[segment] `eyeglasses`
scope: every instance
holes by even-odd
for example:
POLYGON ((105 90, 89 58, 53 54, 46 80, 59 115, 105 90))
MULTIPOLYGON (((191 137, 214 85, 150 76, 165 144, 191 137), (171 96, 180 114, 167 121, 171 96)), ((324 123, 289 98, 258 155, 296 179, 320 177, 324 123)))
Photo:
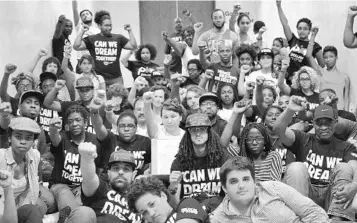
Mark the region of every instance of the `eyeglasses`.
POLYGON ((202 105, 200 106, 208 107, 206 106, 215 107, 218 105, 214 102, 204 102, 200 104, 202 105))
POLYGON ((130 130, 133 130, 136 126, 132 124, 124 125, 126 124, 120 124, 118 125, 119 129, 126 129, 126 128, 130 130))
POLYGON ((191 127, 193 128, 189 128, 188 131, 192 134, 196 135, 197 134, 202 134, 207 133, 207 129, 209 128, 205 127, 191 127))
POLYGON ((188 72, 193 72, 199 69, 195 69, 191 68, 193 69, 188 69, 188 72))
POLYGON ((306 82, 310 81, 310 78, 300 78, 300 82, 306 82))
POLYGON ((258 137, 256 138, 249 138, 245 141, 250 144, 251 144, 255 141, 258 143, 263 143, 264 142, 264 138, 262 137, 258 137))

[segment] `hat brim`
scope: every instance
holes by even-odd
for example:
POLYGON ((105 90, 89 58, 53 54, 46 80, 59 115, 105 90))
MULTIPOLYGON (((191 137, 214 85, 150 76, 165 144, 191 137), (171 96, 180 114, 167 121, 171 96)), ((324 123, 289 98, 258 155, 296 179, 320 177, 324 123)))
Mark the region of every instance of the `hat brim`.
POLYGON ((21 104, 22 104, 25 99, 32 96, 38 98, 40 102, 41 106, 43 103, 44 99, 44 95, 42 93, 38 92, 30 91, 26 91, 21 97, 20 105, 21 104))
POLYGON ((49 79, 51 79, 55 81, 57 80, 57 76, 54 74, 50 72, 44 72, 46 73, 42 73, 40 76, 40 83, 41 83, 46 80, 49 79))
POLYGON ((77 86, 74 88, 78 89, 83 88, 90 88, 94 89, 94 86, 77 86))
POLYGON ((211 100, 215 101, 215 102, 219 108, 221 107, 221 103, 220 99, 216 96, 211 95, 207 95, 205 96, 201 96, 199 99, 199 104, 201 105, 202 102, 208 99, 212 99, 211 100))
POLYGON ((131 162, 116 160, 118 161, 113 161, 108 163, 109 170, 113 164, 121 162, 124 163, 130 164, 133 168, 134 171, 136 168, 136 164, 131 162))
POLYGON ((313 120, 315 121, 322 118, 327 118, 332 120, 336 120, 336 118, 326 115, 323 115, 315 118, 314 116, 313 120))

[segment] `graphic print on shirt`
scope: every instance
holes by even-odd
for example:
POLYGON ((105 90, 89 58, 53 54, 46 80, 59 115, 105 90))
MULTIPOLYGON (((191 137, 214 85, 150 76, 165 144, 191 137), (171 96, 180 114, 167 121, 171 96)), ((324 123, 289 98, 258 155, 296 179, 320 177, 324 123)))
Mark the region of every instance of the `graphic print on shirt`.
MULTIPOLYGON (((146 151, 130 151, 134 156, 135 159, 136 169, 142 169, 144 165, 144 156, 146 153, 146 151)), ((115 151, 118 151, 120 149, 118 145, 115 149, 115 151)))
POLYGON ((40 118, 40 124, 43 129, 45 132, 49 132, 49 128, 50 122, 52 118, 56 118, 59 117, 58 112, 50 109, 42 108, 41 107, 40 118))
POLYGON ((298 62, 298 63, 302 63, 302 60, 303 62, 305 56, 306 56, 307 49, 302 46, 302 45, 300 46, 296 44, 295 46, 291 48, 290 53, 289 55, 291 59, 298 62))
POLYGON ((219 56, 218 53, 218 47, 220 44, 227 45, 228 45, 228 44, 232 46, 233 45, 233 41, 228 39, 222 39, 224 40, 220 39, 222 40, 208 40, 207 43, 207 47, 210 51, 210 56, 214 58, 214 57, 218 57, 219 56))
POLYGON ((108 199, 105 203, 101 211, 102 214, 108 214, 116 216, 121 220, 125 222, 135 223, 139 223, 143 221, 142 220, 140 216, 130 211, 128 207, 127 201, 124 196, 122 196, 114 190, 111 190, 107 192, 107 199, 108 199))
POLYGON ((343 158, 331 157, 326 156, 317 154, 315 153, 311 150, 309 150, 308 154, 307 154, 305 162, 304 162, 307 167, 308 171, 309 174, 311 179, 314 179, 319 181, 328 182, 330 178, 330 171, 339 163, 343 160, 343 158))
POLYGON ((220 169, 219 167, 217 168, 199 169, 188 171, 184 171, 182 181, 183 181, 182 185, 183 191, 183 197, 189 197, 193 195, 202 193, 203 192, 210 196, 218 196, 221 191, 221 186, 219 174, 220 169))
POLYGON ((231 76, 231 72, 218 69, 217 71, 217 75, 214 78, 214 86, 213 84, 212 92, 217 93, 219 85, 222 83, 229 83, 233 85, 236 85, 238 80, 237 81, 237 77, 231 76))
POLYGON ((80 154, 74 154, 76 153, 67 152, 65 149, 64 153, 65 151, 64 167, 62 171, 62 177, 72 182, 73 182, 74 185, 80 185, 80 182, 81 184, 83 178, 82 177, 80 167, 80 154))
POLYGON ((94 45, 96 57, 95 60, 98 61, 102 61, 104 65, 108 65, 113 63, 116 61, 117 57, 117 50, 118 46, 117 45, 117 41, 106 41, 96 40, 95 42, 94 40, 94 45))
POLYGON ((140 67, 138 70, 138 76, 141 76, 145 78, 151 78, 152 74, 155 70, 155 69, 147 67, 140 67))

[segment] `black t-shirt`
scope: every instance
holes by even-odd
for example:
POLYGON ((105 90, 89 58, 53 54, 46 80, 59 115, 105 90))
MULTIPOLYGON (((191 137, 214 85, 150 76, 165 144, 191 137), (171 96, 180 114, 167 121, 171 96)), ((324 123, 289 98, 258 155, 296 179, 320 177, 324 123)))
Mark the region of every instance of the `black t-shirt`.
POLYGON ((272 132, 268 131, 269 132, 269 136, 273 151, 277 151, 280 155, 282 160, 282 171, 283 175, 286 171, 287 164, 288 165, 296 160, 295 157, 295 156, 291 151, 286 148, 282 142, 277 136, 273 136, 272 132))
POLYGON ((319 141, 314 134, 307 134, 300 131, 293 130, 295 134, 295 141, 290 147, 286 147, 290 150, 296 155, 296 161, 303 162, 306 164, 310 177, 311 183, 316 184, 328 184, 330 177, 330 171, 340 162, 347 162, 350 160, 357 160, 356 148, 351 144, 347 142, 341 140, 333 136, 331 142, 327 144, 325 144, 319 141))
MULTIPOLYGON (((58 146, 51 146, 51 152, 55 158, 55 163, 54 168, 52 172, 50 184, 60 183, 72 186, 79 186, 82 181, 82 175, 80 169, 80 155, 78 151, 78 145, 73 141, 69 132, 65 132, 60 134, 62 139, 58 146)), ((95 135, 87 132, 85 132, 85 137, 84 142, 90 142, 96 145, 98 157, 94 160, 97 168, 103 168, 102 159, 102 147, 95 135)))
POLYGON ((151 80, 152 74, 156 69, 159 65, 155 63, 151 62, 148 64, 146 64, 140 61, 128 61, 128 65, 127 69, 129 69, 132 73, 133 78, 134 80, 139 76, 141 76, 147 79, 147 80, 151 80))
POLYGON ((120 149, 123 149, 132 152, 135 158, 137 169, 142 170, 143 170, 144 165, 147 164, 151 163, 151 140, 147 137, 140 135, 135 134, 135 140, 131 142, 126 142, 123 140, 117 135, 109 131, 108 132, 108 136, 101 143, 105 144, 107 149, 103 151, 103 160, 105 164, 105 167, 107 167, 107 163, 109 159, 111 153, 120 149))
POLYGON ((166 223, 175 223, 176 221, 176 217, 177 215, 176 210, 173 209, 168 217, 165 222, 166 223))
POLYGON ((213 63, 207 68, 214 71, 214 75, 213 79, 209 81, 208 90, 209 91, 215 93, 217 93, 217 91, 220 85, 227 83, 229 83, 237 87, 238 82, 239 78, 239 73, 238 68, 234 66, 228 67, 223 66, 219 63, 213 63))
POLYGON ((12 115, 16 117, 17 116, 19 116, 19 98, 16 98, 10 97, 10 102, 12 110, 12 115))
MULTIPOLYGON (((66 112, 70 106, 75 105, 80 105, 87 109, 88 113, 90 113, 90 110, 81 102, 83 101, 63 101, 65 102, 60 102, 61 104, 61 112, 62 116, 65 116, 66 112)), ((89 116, 87 123, 87 127, 86 131, 93 134, 96 134, 93 126, 91 122, 91 118, 89 116)), ((108 123, 108 121, 106 119, 105 111, 103 105, 99 110, 99 114, 103 121, 103 123, 108 123)), ((66 124, 67 122, 67 120, 63 120, 63 123, 65 131, 67 131, 69 130, 66 124)), ((106 126, 106 127, 111 129, 111 126, 106 126)))
POLYGON ((216 122, 212 125, 212 129, 219 135, 220 138, 227 124, 227 121, 223 120, 219 115, 216 115, 216 122))
POLYGON ((97 74, 101 75, 106 79, 113 79, 122 76, 121 70, 120 69, 120 65, 119 61, 122 49, 127 44, 129 40, 125 37, 119 34, 113 34, 109 37, 104 36, 100 34, 91 35, 84 38, 83 40, 86 45, 86 47, 95 61, 95 70, 97 74))
POLYGON ((308 103, 308 110, 314 110, 318 105, 319 107, 319 94, 315 92, 313 92, 313 94, 308 96, 301 91, 302 90, 299 90, 292 88, 291 87, 290 96, 294 95, 302 97, 305 97, 308 103))
POLYGON ((112 189, 109 184, 102 180, 100 180, 99 186, 93 196, 89 197, 86 197, 82 190, 81 194, 81 198, 84 206, 87 206, 91 208, 95 211, 97 218, 97 223, 115 223, 119 222, 134 223, 140 223, 145 221, 138 215, 130 211, 128 206, 127 201, 125 196, 112 189))
MULTIPOLYGON (((169 66, 169 71, 172 73, 182 73, 182 68, 181 55, 178 55, 174 49, 167 44, 166 45, 165 50, 165 54, 171 54, 172 58, 172 60, 169 66)), ((170 38, 177 42, 183 43, 182 37, 182 33, 174 33, 170 35, 170 38)))
POLYGON ((39 118, 39 122, 42 127, 48 135, 49 129, 50 122, 52 118, 61 117, 61 113, 59 113, 56 111, 42 107, 41 106, 41 110, 39 118))
MULTIPOLYGON (((288 68, 288 73, 290 78, 292 76, 294 72, 298 71, 302 66, 310 66, 310 64, 306 56, 307 49, 309 42, 310 41, 299 40, 293 33, 292 39, 287 43, 289 43, 290 51, 289 58, 290 56, 290 64, 288 68)), ((313 57, 315 57, 317 52, 321 50, 322 48, 316 41, 313 47, 313 51, 312 53, 313 57)))
MULTIPOLYGON (((61 38, 56 39, 54 36, 52 40, 52 44, 53 56, 56 57, 61 63, 63 59, 64 47, 67 43, 71 44, 69 39, 63 34, 59 37, 61 38)), ((68 64, 68 68, 72 71, 73 71, 73 67, 69 59, 68 64)))
POLYGON ((204 209, 205 209, 205 207, 195 199, 191 198, 185 198, 180 201, 180 202, 176 209, 173 209, 167 219, 166 219, 165 223, 174 223, 182 219, 193 219, 197 220, 202 223, 203 222, 208 219, 208 215, 204 209))
POLYGON ((175 171, 179 171, 183 172, 183 175, 181 183, 181 193, 180 198, 186 197, 197 196, 201 195, 202 193, 206 193, 209 197, 216 196, 225 196, 221 186, 219 174, 220 168, 224 163, 230 156, 228 152, 224 148, 223 154, 217 166, 214 168, 209 167, 208 162, 208 156, 200 157, 193 156, 194 161, 194 165, 192 170, 187 170, 183 168, 179 159, 176 157, 172 164, 170 172, 175 171))

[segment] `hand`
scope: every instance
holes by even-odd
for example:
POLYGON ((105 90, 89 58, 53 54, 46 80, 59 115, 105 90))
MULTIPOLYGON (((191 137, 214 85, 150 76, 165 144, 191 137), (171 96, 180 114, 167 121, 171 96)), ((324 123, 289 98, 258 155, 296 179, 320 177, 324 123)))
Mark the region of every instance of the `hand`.
POLYGON ((251 68, 249 65, 242 65, 240 68, 240 74, 243 75, 247 74, 249 72, 251 68))
POLYGON ((87 142, 83 142, 78 145, 78 151, 81 156, 81 158, 88 159, 93 159, 97 158, 97 150, 96 145, 92 144, 94 143, 87 142))
POLYGON ((98 90, 97 91, 97 97, 103 100, 105 100, 106 94, 105 90, 100 89, 98 90))
POLYGON ((13 64, 7 64, 5 67, 5 74, 9 75, 13 73, 17 68, 17 66, 13 64))
POLYGON ((188 10, 186 9, 182 11, 182 14, 188 17, 192 16, 191 15, 191 12, 188 10))
POLYGON ((149 92, 145 92, 143 95, 143 99, 144 103, 152 103, 154 98, 154 93, 150 91, 149 92))
POLYGON ((335 107, 337 107, 338 97, 336 95, 332 94, 331 94, 325 98, 324 101, 321 102, 321 104, 326 105, 328 105, 334 108, 335 107))
POLYGON ((236 3, 235 5, 234 3, 234 8, 233 11, 235 12, 239 12, 237 11, 241 10, 241 4, 240 3, 236 3))
POLYGON ((357 14, 357 6, 350 6, 348 12, 348 16, 350 16, 355 17, 357 14))
POLYGON ((11 187, 12 183, 13 175, 11 172, 4 170, 0 170, 0 185, 3 189, 7 189, 7 188, 11 187))
POLYGON ((283 59, 282 61, 281 70, 285 72, 288 68, 290 64, 290 58, 288 59, 283 59))
POLYGON ((201 49, 203 49, 207 47, 207 45, 205 41, 201 41, 198 43, 198 47, 201 49))
POLYGON ((55 117, 57 118, 52 118, 50 121, 50 127, 53 128, 57 129, 59 132, 62 128, 62 118, 60 117, 55 117))
POLYGON ((261 35, 268 30, 267 29, 264 25, 263 27, 260 28, 258 32, 259 32, 260 36, 261 35))
POLYGON ((86 24, 82 24, 82 28, 84 32, 87 32, 89 30, 89 26, 86 24))
POLYGON ((276 4, 277 6, 281 6, 282 0, 276 0, 276 4))
POLYGON ((161 34, 163 38, 164 41, 165 39, 165 41, 169 38, 168 35, 167 31, 163 31, 161 34))
POLYGON ((307 102, 305 97, 295 96, 291 96, 290 101, 288 107, 291 111, 292 110, 296 112, 299 111, 303 111, 307 108, 306 107, 307 102))
POLYGON ((233 108, 233 112, 235 113, 242 114, 251 106, 252 102, 252 100, 249 100, 243 99, 238 102, 235 102, 233 108))
POLYGON ((49 55, 48 54, 48 50, 43 48, 39 50, 38 55, 41 57, 49 55))
POLYGON ((129 32, 129 31, 133 30, 132 29, 130 24, 125 24, 124 27, 125 30, 129 32))
POLYGON ((204 77, 208 79, 212 79, 214 75, 214 71, 210 69, 207 69, 204 74, 204 77))
POLYGON ((65 87, 65 85, 66 81, 64 80, 58 79, 55 84, 55 88, 58 90, 63 89, 61 88, 65 87))
POLYGON ((259 85, 263 85, 265 80, 265 77, 261 76, 258 76, 256 79, 256 84, 259 85))
POLYGON ((181 181, 183 174, 179 171, 172 171, 170 174, 169 180, 170 184, 170 185, 177 186, 181 181))
POLYGON ((70 55, 72 51, 72 47, 71 44, 69 44, 69 43, 65 45, 64 48, 64 53, 70 55))
POLYGON ((246 90, 249 91, 250 91, 254 90, 256 83, 252 81, 249 81, 247 84, 246 90))
POLYGON ((66 19, 65 15, 60 15, 58 19, 58 22, 61 23, 66 19))
POLYGON ((113 104, 115 103, 111 100, 109 100, 105 102, 105 111, 107 112, 109 112, 113 111, 114 107, 113 104))
POLYGON ((289 50, 285 47, 281 48, 279 51, 279 55, 284 59, 288 59, 289 58, 290 60, 289 54, 289 50))
POLYGON ((316 36, 319 30, 319 27, 315 26, 311 29, 312 35, 316 36))
POLYGON ((171 64, 172 60, 172 55, 170 54, 165 54, 163 63, 165 63, 163 64, 167 66, 171 64))
POLYGON ((338 187, 336 193, 335 191, 334 196, 336 199, 336 203, 340 203, 338 204, 345 203, 349 203, 350 200, 353 199, 356 193, 357 189, 357 185, 353 183, 347 183, 343 185, 338 187))
POLYGON ((12 112, 11 103, 9 102, 4 102, 0 103, 0 115, 3 117, 8 117, 12 112))
POLYGON ((181 88, 179 89, 180 101, 184 101, 182 100, 186 97, 187 91, 187 89, 185 88, 181 88))
POLYGON ((97 96, 93 98, 90 104, 89 108, 92 114, 93 113, 97 113, 102 106, 103 106, 104 102, 104 100, 97 96))
POLYGON ((197 22, 199 23, 195 23, 193 27, 195 32, 196 33, 201 31, 203 27, 203 23, 201 22, 197 22))

